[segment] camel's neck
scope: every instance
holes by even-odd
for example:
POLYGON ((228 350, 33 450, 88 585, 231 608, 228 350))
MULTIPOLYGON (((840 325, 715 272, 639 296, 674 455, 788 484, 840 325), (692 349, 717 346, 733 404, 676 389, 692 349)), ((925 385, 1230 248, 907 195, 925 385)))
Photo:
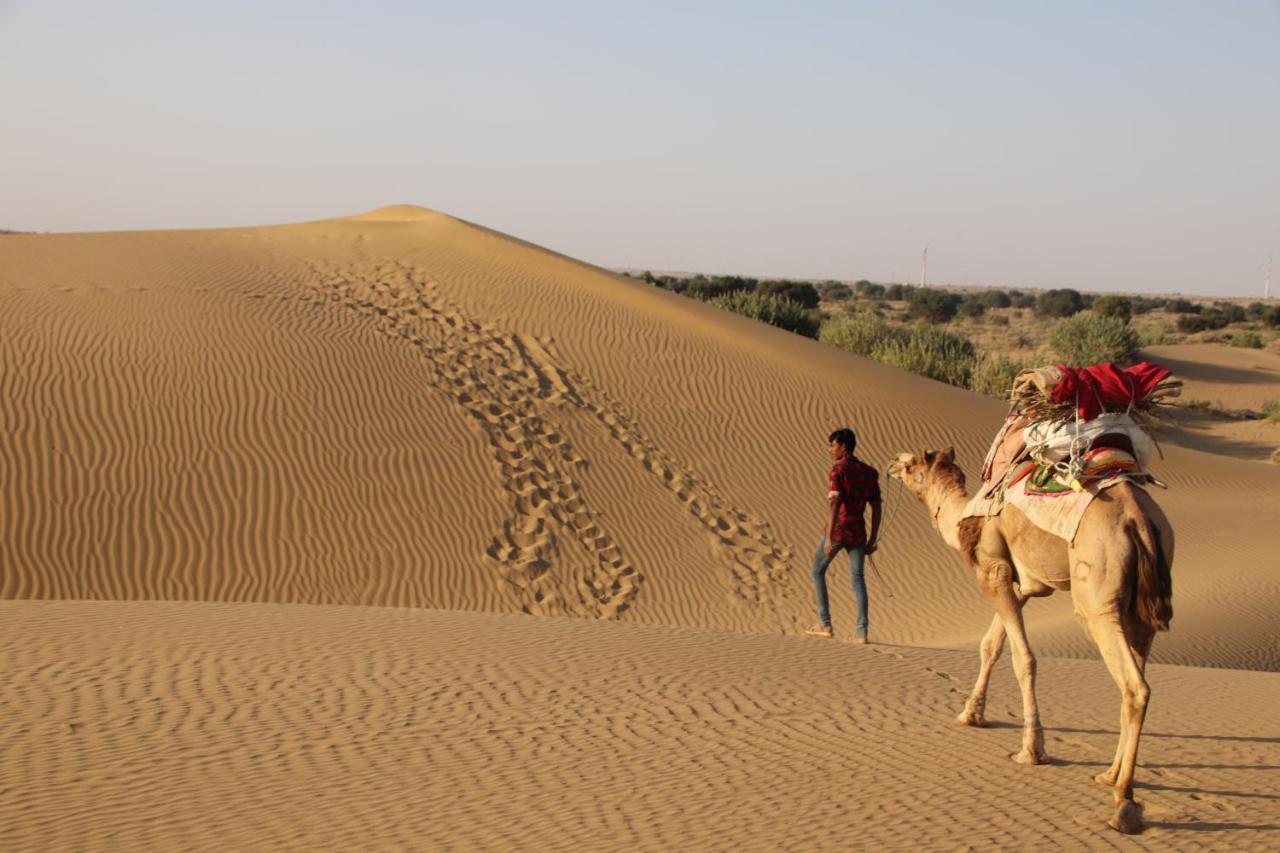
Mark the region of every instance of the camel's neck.
POLYGON ((934 525, 947 544, 952 548, 959 549, 960 545, 958 533, 958 526, 969 499, 962 486, 955 482, 940 481, 931 485, 924 495, 924 501, 934 525))

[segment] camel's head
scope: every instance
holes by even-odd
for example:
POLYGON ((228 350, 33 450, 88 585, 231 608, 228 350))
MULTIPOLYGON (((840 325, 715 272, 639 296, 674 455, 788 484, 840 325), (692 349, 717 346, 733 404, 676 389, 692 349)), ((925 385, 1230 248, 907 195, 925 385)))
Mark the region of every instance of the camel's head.
POLYGON ((954 463, 955 451, 952 446, 940 451, 922 451, 918 454, 900 453, 896 459, 888 468, 888 474, 902 482, 917 498, 923 499, 934 473, 940 468, 959 473, 954 463))

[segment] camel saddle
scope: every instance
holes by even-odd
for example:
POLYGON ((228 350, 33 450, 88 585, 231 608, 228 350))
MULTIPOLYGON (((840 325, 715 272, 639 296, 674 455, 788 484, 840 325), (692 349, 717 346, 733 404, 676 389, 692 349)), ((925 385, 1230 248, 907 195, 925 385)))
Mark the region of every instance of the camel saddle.
MULTIPOLYGON (((1119 447, 1095 444, 1084 456, 1081 472, 1075 481, 1080 488, 1099 481, 1119 476, 1127 478, 1148 479, 1151 475, 1143 471, 1137 458, 1132 451, 1119 447)), ((1054 466, 1027 459, 1013 467, 1005 489, 1010 488, 1025 479, 1024 493, 1030 496, 1052 497, 1063 493, 1081 491, 1065 480, 1054 466)), ((1102 438, 1111 438, 1110 433, 1102 438)))
POLYGON ((1035 525, 1070 542, 1089 503, 1101 491, 1122 482, 1159 483, 1144 467, 1150 444, 1145 434, 1135 437, 1136 424, 1116 422, 1113 429, 1098 431, 1099 423, 1089 432, 1087 449, 1077 450, 1070 466, 1063 465, 1061 454, 1053 452, 1052 442, 1042 438, 1048 431, 1018 416, 1011 416, 995 439, 984 467, 984 483, 966 507, 963 517, 992 517, 1000 514, 1006 504, 1017 506, 1035 525))

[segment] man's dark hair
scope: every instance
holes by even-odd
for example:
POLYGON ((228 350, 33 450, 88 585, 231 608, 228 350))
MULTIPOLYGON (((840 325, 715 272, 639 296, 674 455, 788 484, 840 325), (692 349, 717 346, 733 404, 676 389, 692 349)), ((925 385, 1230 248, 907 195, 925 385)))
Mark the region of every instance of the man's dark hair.
POLYGON ((849 454, 855 451, 857 442, 856 435, 852 429, 846 428, 841 428, 830 434, 828 441, 835 441, 844 447, 849 454))

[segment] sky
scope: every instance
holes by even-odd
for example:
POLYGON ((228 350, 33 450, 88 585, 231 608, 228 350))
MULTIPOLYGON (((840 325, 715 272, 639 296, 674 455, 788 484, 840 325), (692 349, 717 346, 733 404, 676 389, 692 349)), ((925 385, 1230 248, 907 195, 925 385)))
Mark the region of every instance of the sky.
POLYGON ((189 2, 0 0, 0 229, 66 231, 251 225, 328 218, 394 203, 419 203, 605 267, 918 283, 922 249, 928 245, 930 283, 1260 296, 1268 252, 1280 259, 1280 0, 1020 2, 538 2, 189 2))

